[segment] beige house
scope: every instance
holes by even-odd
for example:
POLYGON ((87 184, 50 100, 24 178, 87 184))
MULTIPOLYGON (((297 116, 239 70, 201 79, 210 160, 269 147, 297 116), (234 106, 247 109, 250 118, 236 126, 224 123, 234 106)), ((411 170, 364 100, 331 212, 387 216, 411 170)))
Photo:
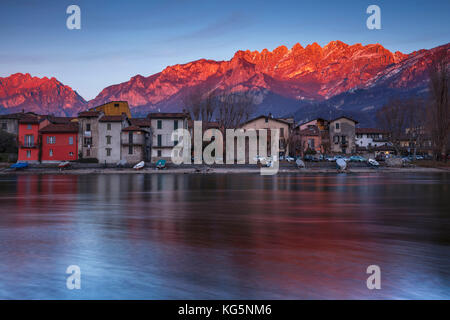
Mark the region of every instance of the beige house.
POLYGON ((330 121, 329 126, 330 142, 331 148, 331 152, 334 153, 350 154, 356 152, 355 133, 355 127, 358 122, 348 117, 343 116, 330 121))
POLYGON ((98 153, 99 141, 98 128, 99 120, 104 114, 98 111, 86 111, 78 113, 79 132, 78 137, 79 141, 78 146, 79 158, 93 158, 98 159, 98 153))
POLYGON ((98 144, 97 155, 99 163, 106 164, 114 164, 118 163, 121 159, 121 135, 122 129, 129 126, 128 117, 124 114, 121 116, 109 116, 103 115, 98 121, 98 144))
POLYGON ((152 133, 151 154, 151 161, 155 162, 160 159, 171 160, 171 153, 173 148, 177 142, 172 141, 171 138, 172 132, 177 129, 188 129, 188 114, 184 113, 150 113, 147 117, 151 122, 152 133))
MULTIPOLYGON (((243 129, 254 129, 256 130, 261 129, 265 129, 269 131, 267 135, 268 139, 268 145, 270 145, 270 129, 280 129, 279 145, 280 155, 289 155, 289 146, 288 144, 291 126, 292 126, 293 122, 291 119, 285 119, 273 118, 269 113, 269 116, 262 115, 246 122, 240 127, 243 129)), ((267 154, 270 154, 270 147, 268 147, 267 154)))
POLYGON ((135 164, 146 160, 146 149, 147 141, 150 137, 149 136, 149 132, 137 126, 128 126, 130 127, 123 128, 121 132, 120 144, 121 146, 121 159, 130 164, 135 164))

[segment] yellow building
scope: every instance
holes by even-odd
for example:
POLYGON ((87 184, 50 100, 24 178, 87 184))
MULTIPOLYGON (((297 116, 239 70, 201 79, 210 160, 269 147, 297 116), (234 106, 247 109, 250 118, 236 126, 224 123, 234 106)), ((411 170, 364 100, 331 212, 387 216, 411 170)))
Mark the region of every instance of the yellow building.
POLYGON ((100 111, 104 113, 104 115, 109 116, 119 116, 123 114, 124 113, 126 114, 128 118, 133 118, 132 117, 129 106, 127 101, 112 101, 96 107, 94 107, 89 109, 89 111, 100 111))

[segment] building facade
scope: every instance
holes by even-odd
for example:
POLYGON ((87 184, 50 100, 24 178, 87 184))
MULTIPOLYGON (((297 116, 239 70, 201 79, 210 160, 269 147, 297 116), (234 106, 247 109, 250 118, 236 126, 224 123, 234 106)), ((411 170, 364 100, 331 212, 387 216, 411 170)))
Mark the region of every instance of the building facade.
POLYGON ((73 161, 78 159, 78 124, 76 123, 54 124, 52 123, 40 129, 41 139, 42 143, 41 162, 46 163, 66 161, 73 161))
POLYGON ((268 144, 269 144, 267 152, 268 156, 270 153, 270 138, 271 136, 270 131, 274 129, 279 129, 279 155, 283 156, 289 154, 289 138, 291 126, 291 123, 285 119, 273 118, 269 113, 268 117, 263 115, 250 120, 244 123, 241 127, 243 129, 252 129, 256 130, 261 129, 265 129, 268 131, 267 136, 268 144))
POLYGON ((40 158, 40 148, 39 125, 39 118, 32 116, 28 117, 25 117, 19 120, 18 125, 18 162, 39 162, 40 158))
POLYGON ((79 130, 78 139, 78 154, 80 158, 91 158, 98 159, 98 155, 99 139, 98 130, 99 118, 103 116, 103 113, 98 111, 85 111, 79 113, 78 118, 78 125, 79 130))
POLYGON ((355 128, 357 121, 347 117, 340 117, 330 121, 329 125, 330 143, 330 148, 332 153, 351 154, 356 152, 355 133, 355 128))
POLYGON ((171 160, 171 155, 173 147, 177 144, 177 141, 172 141, 171 138, 172 132, 177 129, 188 129, 188 115, 184 113, 150 113, 147 117, 151 122, 152 133, 151 152, 151 161, 154 162, 160 159, 171 160))
POLYGON ((129 126, 128 120, 125 114, 119 116, 109 116, 103 115, 98 121, 98 144, 97 155, 99 163, 112 164, 118 163, 121 159, 121 133, 123 128, 129 126))
POLYGON ((135 164, 145 160, 145 149, 147 144, 146 141, 150 138, 149 133, 142 129, 136 126, 128 126, 130 127, 123 128, 121 134, 121 147, 122 159, 131 164, 135 164))
POLYGON ((388 145, 388 142, 386 134, 384 130, 373 128, 355 128, 356 139, 356 143, 357 147, 362 148, 370 149, 374 147, 380 147, 388 145))
POLYGON ((120 116, 125 113, 128 118, 132 118, 131 112, 127 101, 112 101, 102 105, 91 108, 87 111, 93 111, 102 112, 104 115, 109 116, 120 116))

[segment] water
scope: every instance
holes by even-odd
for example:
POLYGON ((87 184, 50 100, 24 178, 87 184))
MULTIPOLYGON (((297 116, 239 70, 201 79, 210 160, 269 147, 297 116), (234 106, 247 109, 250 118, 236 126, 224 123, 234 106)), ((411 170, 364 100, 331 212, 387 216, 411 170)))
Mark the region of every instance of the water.
POLYGON ((0 176, 0 298, 7 299, 225 299, 383 299, 450 298, 450 174, 291 175, 263 176, 257 175, 119 174, 115 175, 35 175, 0 176), (381 290, 368 290, 366 286, 366 267, 377 264, 381 269, 381 290), (66 289, 66 267, 77 264, 81 269, 81 290, 66 289))

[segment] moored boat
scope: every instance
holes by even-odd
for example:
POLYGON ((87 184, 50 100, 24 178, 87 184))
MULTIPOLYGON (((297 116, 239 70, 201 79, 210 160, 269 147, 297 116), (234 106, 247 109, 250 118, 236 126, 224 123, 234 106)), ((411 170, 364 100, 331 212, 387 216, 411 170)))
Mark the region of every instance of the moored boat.
POLYGON ((145 163, 146 162, 142 161, 138 163, 133 167, 133 169, 138 170, 143 169, 145 165, 145 163))

